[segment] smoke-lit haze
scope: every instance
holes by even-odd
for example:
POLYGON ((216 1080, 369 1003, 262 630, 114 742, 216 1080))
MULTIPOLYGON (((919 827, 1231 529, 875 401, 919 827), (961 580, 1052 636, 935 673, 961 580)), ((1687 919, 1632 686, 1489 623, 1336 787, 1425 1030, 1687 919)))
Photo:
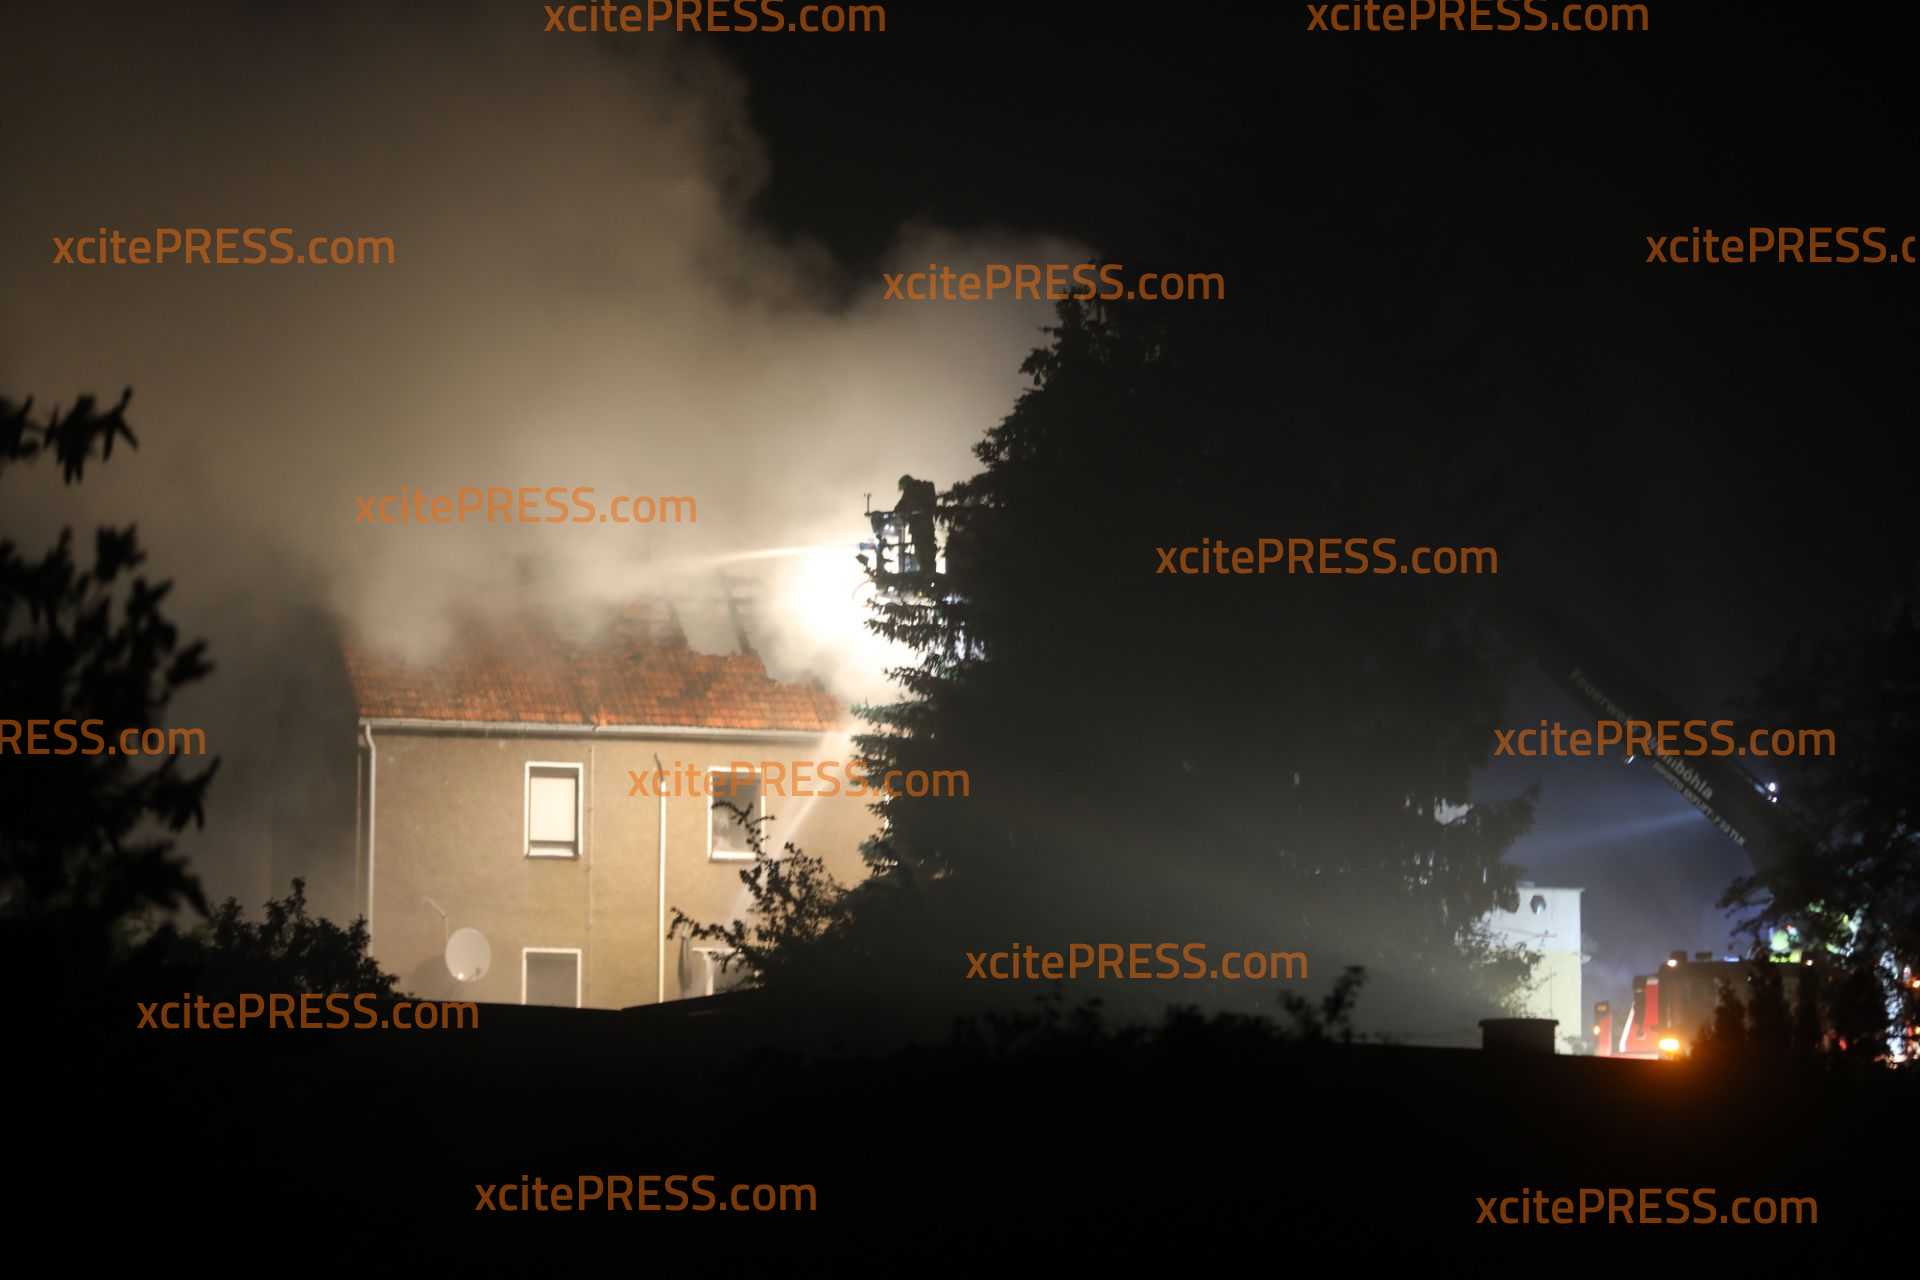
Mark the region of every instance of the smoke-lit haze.
MULTIPOLYGON (((323 616, 343 619, 369 641, 428 659, 449 634, 446 606, 506 607, 522 590, 585 626, 596 603, 710 574, 719 563, 767 582, 765 655, 776 676, 815 670, 849 699, 881 693, 882 655, 855 600, 863 495, 890 507, 902 471, 948 484, 974 470, 969 446, 1009 409, 1049 308, 1029 301, 936 305, 881 301, 879 270, 756 230, 747 212, 770 167, 748 124, 747 85, 702 38, 545 36, 534 4, 475 5, 456 24, 394 6, 47 8, 9 19, 9 74, 0 85, 0 156, 12 194, 0 216, 0 389, 49 408, 134 387, 129 416, 141 445, 65 490, 50 464, 20 469, 1 490, 11 535, 35 555, 63 525, 136 522, 186 635, 209 637, 217 673, 173 708, 172 723, 204 726, 223 763, 204 834, 187 842, 213 894, 264 897, 273 775, 353 743, 288 740, 273 724, 287 679, 325 662, 323 616), (397 263, 377 266, 54 266, 51 237, 163 226, 290 227, 299 246, 311 235, 392 236, 397 263), (452 495, 460 486, 591 486, 602 511, 616 495, 691 495, 697 525, 356 525, 356 500, 405 486, 452 495)), ((1088 247, 1011 237, 962 239, 931 226, 905 226, 885 267, 1084 259, 1088 247)))

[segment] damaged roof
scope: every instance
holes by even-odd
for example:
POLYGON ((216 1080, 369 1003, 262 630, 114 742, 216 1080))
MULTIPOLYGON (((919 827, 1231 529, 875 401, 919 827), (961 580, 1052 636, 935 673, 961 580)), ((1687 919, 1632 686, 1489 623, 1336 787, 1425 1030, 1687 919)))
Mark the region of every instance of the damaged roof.
POLYGON ((720 655, 691 648, 678 610, 662 602, 638 602, 621 609, 607 626, 591 636, 570 636, 536 611, 508 618, 470 617, 462 621, 451 649, 430 665, 411 664, 348 640, 345 659, 359 717, 582 726, 680 726, 704 728, 830 732, 845 726, 845 708, 816 681, 784 682, 770 678, 760 657, 745 642, 720 655))

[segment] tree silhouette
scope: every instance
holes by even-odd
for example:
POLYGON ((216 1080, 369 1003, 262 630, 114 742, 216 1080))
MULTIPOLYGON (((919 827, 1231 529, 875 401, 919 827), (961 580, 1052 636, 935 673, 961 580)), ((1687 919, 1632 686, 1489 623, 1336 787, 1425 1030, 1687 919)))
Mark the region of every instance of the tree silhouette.
MULTIPOLYGON (((220 761, 188 774, 173 755, 155 765, 120 754, 85 754, 93 740, 77 737, 68 754, 9 756, 0 765, 0 932, 20 971, 51 972, 67 987, 86 991, 110 956, 116 924, 145 907, 207 909, 202 890, 168 835, 204 821, 203 799, 220 761)), ((160 727, 176 693, 213 670, 199 641, 184 646, 161 610, 172 584, 154 584, 138 571, 146 559, 133 526, 96 529, 91 565, 76 561, 72 528, 63 528, 54 547, 35 561, 24 557, 11 539, 0 541, 0 705, 17 720, 99 721, 105 742, 124 728, 160 727)), ((109 459, 117 439, 138 447, 124 416, 132 391, 103 413, 89 396, 42 422, 32 415, 32 403, 0 399, 0 475, 49 453, 60 463, 65 484, 78 483, 96 452, 109 459)))
POLYGON ((738 966, 745 970, 742 985, 750 988, 803 986, 832 989, 832 978, 822 970, 841 957, 831 945, 844 921, 844 889, 835 881, 820 858, 805 854, 791 843, 784 844, 782 857, 767 854, 763 827, 772 817, 754 815, 727 800, 715 799, 715 806, 727 809, 741 825, 755 860, 738 874, 749 895, 751 921, 737 919, 726 923, 696 921, 674 906, 668 935, 722 943, 732 951, 720 959, 722 971, 738 966))
POLYGON ((1825 977, 1829 1022, 1850 1055, 1869 1052, 1899 1026, 1920 1022, 1920 993, 1908 976, 1920 968, 1920 815, 1911 781, 1920 766, 1920 635, 1911 600, 1900 599, 1877 621, 1824 641, 1800 637, 1763 680, 1749 708, 1758 724, 1835 731, 1835 753, 1775 758, 1784 806, 1810 836, 1795 853, 1767 872, 1739 879, 1729 888, 1720 905, 1754 909, 1742 926, 1758 939, 1790 924, 1798 930, 1806 954, 1817 959, 1825 977))
MULTIPOLYGON (((1722 979, 1719 983, 1714 1017, 1711 1024, 1696 1039, 1688 1051, 1693 1058, 1722 1067, 1729 1066, 1744 1059, 1747 1052, 1749 1032, 1746 1003, 1733 981, 1722 979)), ((1744 976, 1738 981, 1745 986, 1744 976)))
POLYGON ((1366 983, 1366 973, 1363 967, 1351 966, 1346 969, 1317 1007, 1305 998, 1295 993, 1283 993, 1280 1003, 1292 1019, 1297 1037, 1311 1043, 1321 1043, 1334 1040, 1351 1044, 1355 1036, 1350 1021, 1361 987, 1366 983))
POLYGON ((1467 800, 1470 770, 1487 759, 1504 694, 1496 670, 1481 656, 1467 590, 1408 575, 1180 576, 1158 572, 1157 547, 1213 542, 1247 547, 1275 534, 1396 536, 1403 553, 1415 545, 1406 528, 1467 533, 1484 515, 1449 478, 1445 445, 1401 442, 1391 478, 1377 467, 1379 440, 1330 441, 1287 426, 1286 386, 1247 338, 1152 307, 1090 307, 1062 302, 1050 342, 1021 366, 1034 385, 974 450, 985 469, 940 496, 949 571, 933 590, 880 601, 871 628, 918 654, 918 664, 896 671, 903 699, 863 710, 878 729, 859 743, 879 769, 969 770, 970 799, 891 797, 880 804, 889 827, 866 851, 876 878, 852 892, 849 909, 925 910, 938 898, 1022 939, 1128 922, 1165 937, 1208 937, 1230 918, 1280 937, 1341 943, 1396 981, 1482 1000, 1488 964, 1508 986, 1518 975, 1510 957, 1477 953, 1470 935, 1489 908, 1517 906, 1516 872, 1501 856, 1531 821, 1533 794, 1436 820, 1443 803, 1467 800))
POLYGON ((1756 1061, 1776 1061, 1788 1057, 1792 1042, 1791 1017, 1783 979, 1783 966, 1760 958, 1748 962, 1750 999, 1748 1011, 1748 1053, 1756 1061))
POLYGON ((1825 1025, 1820 996, 1820 970, 1803 968, 1795 985, 1790 1046, 1790 1055, 1801 1060, 1819 1054, 1825 1046, 1825 1025))
POLYGON ((384 973, 367 951, 369 938, 364 916, 345 928, 325 918, 308 916, 304 879, 294 877, 288 897, 267 900, 259 924, 244 918, 238 900, 230 897, 213 910, 208 920, 184 934, 168 923, 134 945, 125 965, 133 977, 151 990, 178 990, 183 982, 209 1001, 232 1000, 245 993, 371 994, 385 999, 399 995, 397 975, 384 973))

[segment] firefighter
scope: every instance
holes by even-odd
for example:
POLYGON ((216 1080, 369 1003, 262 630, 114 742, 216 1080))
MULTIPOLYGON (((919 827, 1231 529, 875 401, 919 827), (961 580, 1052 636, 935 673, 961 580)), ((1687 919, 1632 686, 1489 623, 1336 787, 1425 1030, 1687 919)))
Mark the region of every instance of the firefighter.
POLYGON ((896 506, 896 512, 905 524, 910 538, 917 574, 930 576, 936 571, 935 527, 936 494, 933 482, 916 479, 910 475, 902 475, 899 480, 900 498, 896 506))

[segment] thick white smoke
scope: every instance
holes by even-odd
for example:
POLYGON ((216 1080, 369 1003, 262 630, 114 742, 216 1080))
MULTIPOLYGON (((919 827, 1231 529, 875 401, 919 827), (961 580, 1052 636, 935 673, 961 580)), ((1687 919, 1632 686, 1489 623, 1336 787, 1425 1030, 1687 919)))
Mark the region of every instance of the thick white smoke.
MULTIPOLYGON (((726 567, 761 578, 766 657, 780 676, 815 669, 850 699, 878 694, 882 655, 861 628, 852 555, 865 494, 888 507, 902 471, 949 483, 973 470, 970 445, 1005 413, 1023 384, 1017 368, 1051 314, 1044 302, 884 302, 878 268, 853 270, 807 240, 783 240, 752 224, 749 202, 775 175, 748 122, 747 87, 716 38, 545 36, 537 5, 480 4, 445 13, 388 6, 51 7, 9 18, 9 75, 0 82, 0 159, 12 194, 0 214, 0 390, 54 404, 131 385, 140 448, 63 491, 51 466, 23 470, 5 483, 6 532, 34 554, 66 523, 137 522, 186 634, 208 636, 219 671, 172 718, 205 728, 225 763, 197 851, 210 889, 255 903, 269 889, 260 853, 275 775, 351 742, 300 742, 300 727, 273 724, 285 682, 319 659, 317 619, 339 619, 370 641, 428 659, 449 634, 448 606, 519 607, 528 594, 585 625, 595 604, 726 567), (56 266, 52 238, 164 226, 292 227, 297 244, 316 234, 392 236, 397 261, 383 266, 56 266), (591 486, 603 511, 615 495, 692 495, 696 525, 356 525, 357 497, 398 493, 402 484, 449 496, 462 486, 591 486)), ((1009 235, 980 239, 909 226, 881 268, 1083 260, 1086 247, 1009 235)))

